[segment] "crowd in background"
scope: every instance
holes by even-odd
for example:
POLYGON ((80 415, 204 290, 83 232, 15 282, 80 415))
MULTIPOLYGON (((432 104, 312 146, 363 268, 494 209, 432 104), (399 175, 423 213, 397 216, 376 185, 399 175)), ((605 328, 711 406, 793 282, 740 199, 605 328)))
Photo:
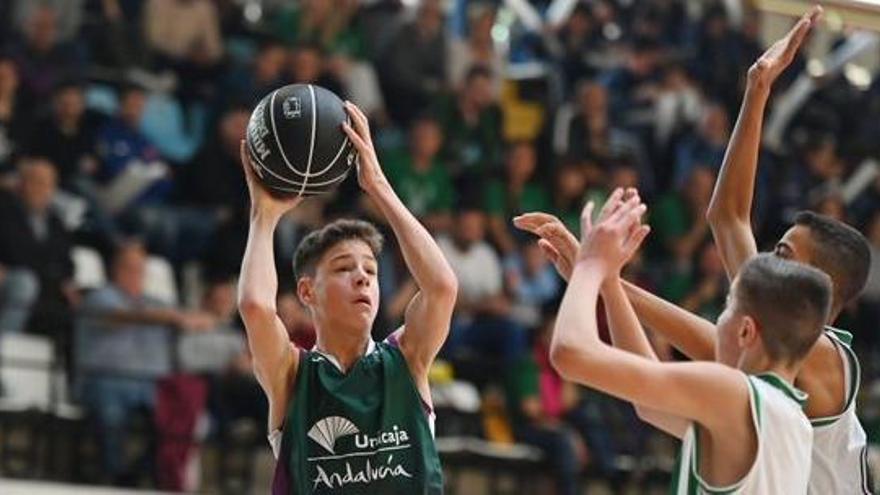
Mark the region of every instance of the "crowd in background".
MULTIPOLYGON (((87 409, 101 439, 106 483, 131 483, 131 466, 121 454, 129 418, 144 411, 161 430, 194 433, 204 410, 212 420, 207 435, 221 435, 242 419, 264 427, 266 405, 251 374, 244 334, 236 312, 234 283, 246 241, 249 204, 238 152, 251 109, 268 92, 286 83, 317 83, 360 105, 371 118, 382 166, 402 200, 436 237, 459 279, 459 300, 443 359, 486 394, 505 393, 505 426, 485 435, 535 445, 549 455, 561 493, 570 493, 584 467, 611 473, 620 454, 643 452, 648 435, 628 407, 561 381, 548 364, 548 337, 564 284, 531 238, 512 228, 511 217, 530 210, 553 213, 576 233, 581 207, 589 198, 600 204, 614 187, 638 187, 648 203, 652 233, 640 256, 627 267, 628 279, 712 321, 721 312, 729 286, 704 216, 741 99, 747 69, 762 51, 760 16, 744 3, 673 0, 484 1, 304 0, 16 0, 0 3, 0 332, 48 336, 69 376, 72 397, 87 409), (106 279, 88 287, 75 267, 83 252, 97 253, 106 268, 106 279), (168 267, 179 294, 164 298, 150 290, 156 260, 168 267), (479 372, 489 362, 494 373, 479 372)), ((854 332, 869 390, 880 355, 880 175, 871 159, 880 155, 880 82, 861 84, 842 73, 823 78, 778 130, 777 140, 761 152, 754 219, 760 248, 769 249, 801 208, 819 211, 857 226, 872 242, 874 261, 867 291, 837 324, 854 332)), ((294 341, 307 348, 315 341, 309 320, 293 294, 291 260, 297 242, 311 229, 341 215, 371 219, 391 237, 380 215, 348 179, 334 195, 309 199, 279 225, 275 245, 281 290, 278 307, 294 341)), ((380 258, 382 308, 373 333, 380 340, 398 325, 415 288, 392 241, 380 258)), ((184 489, 181 448, 159 445, 157 485, 184 489)), ((782 94, 808 73, 803 54, 774 89, 782 94)), ((664 341, 651 336, 660 356, 680 358, 664 341)))

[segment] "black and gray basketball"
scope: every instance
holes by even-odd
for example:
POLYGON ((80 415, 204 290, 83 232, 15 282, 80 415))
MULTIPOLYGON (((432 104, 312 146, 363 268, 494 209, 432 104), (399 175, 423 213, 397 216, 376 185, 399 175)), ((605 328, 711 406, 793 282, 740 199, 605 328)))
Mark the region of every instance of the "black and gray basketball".
POLYGON ((251 114, 247 129, 247 146, 256 175, 271 192, 284 196, 323 194, 330 191, 344 180, 356 158, 356 152, 341 126, 343 122, 349 122, 349 118, 341 100, 334 93, 319 86, 302 84, 294 84, 279 88, 262 99, 251 114))

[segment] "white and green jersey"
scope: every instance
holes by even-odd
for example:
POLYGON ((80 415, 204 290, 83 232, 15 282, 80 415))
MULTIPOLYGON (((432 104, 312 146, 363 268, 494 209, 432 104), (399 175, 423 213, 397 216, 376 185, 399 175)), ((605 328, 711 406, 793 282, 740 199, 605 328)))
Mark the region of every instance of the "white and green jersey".
POLYGON ((813 436, 809 421, 802 410, 807 395, 772 373, 757 375, 744 375, 748 382, 750 393, 750 407, 758 441, 757 455, 748 473, 736 483, 720 487, 710 485, 700 476, 699 459, 700 444, 696 424, 691 424, 684 436, 670 491, 671 495, 740 495, 755 495, 806 494, 810 471, 810 459, 813 436))
POLYGON ((811 419, 814 433, 814 443, 809 491, 810 495, 831 495, 872 494, 872 489, 867 464, 867 436, 856 415, 855 399, 860 386, 860 368, 858 360, 851 347, 852 337, 850 333, 830 327, 826 327, 825 336, 831 340, 837 349, 844 363, 846 395, 845 406, 840 414, 829 417, 811 419))

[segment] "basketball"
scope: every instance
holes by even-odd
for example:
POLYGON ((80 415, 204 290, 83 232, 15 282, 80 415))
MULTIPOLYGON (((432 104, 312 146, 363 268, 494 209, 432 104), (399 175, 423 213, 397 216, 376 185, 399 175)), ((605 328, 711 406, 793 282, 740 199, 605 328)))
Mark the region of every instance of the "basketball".
POLYGON ((356 157, 356 151, 342 128, 342 124, 350 120, 340 97, 323 87, 307 84, 295 84, 282 87, 265 96, 252 112, 247 126, 246 141, 253 168, 260 181, 269 191, 282 196, 305 196, 327 193, 342 182, 347 176, 356 157))

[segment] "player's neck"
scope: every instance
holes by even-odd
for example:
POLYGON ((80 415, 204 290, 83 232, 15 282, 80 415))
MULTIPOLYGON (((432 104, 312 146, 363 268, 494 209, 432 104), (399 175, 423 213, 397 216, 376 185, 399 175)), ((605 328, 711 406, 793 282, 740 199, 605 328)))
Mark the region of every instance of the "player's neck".
POLYGON ((361 334, 347 331, 342 331, 326 330, 317 332, 316 349, 324 354, 331 355, 338 363, 342 370, 347 372, 365 353, 368 347, 370 336, 369 332, 361 334))
POLYGON ((794 384, 794 381, 797 374, 797 369, 793 367, 789 364, 770 360, 765 355, 750 362, 746 360, 738 367, 746 373, 751 375, 774 374, 778 376, 790 384, 794 384))

